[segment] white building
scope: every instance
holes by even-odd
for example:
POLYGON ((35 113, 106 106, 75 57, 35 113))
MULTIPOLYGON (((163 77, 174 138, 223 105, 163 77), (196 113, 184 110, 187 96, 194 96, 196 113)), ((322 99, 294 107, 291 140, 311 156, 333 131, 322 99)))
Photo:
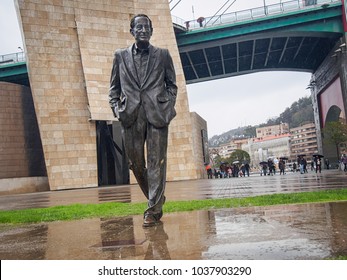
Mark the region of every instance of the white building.
POLYGON ((258 138, 253 138, 249 140, 247 144, 242 145, 242 150, 248 152, 250 156, 251 164, 253 167, 257 167, 261 161, 267 161, 269 157, 273 158, 278 159, 283 156, 288 157, 290 156, 290 133, 285 134, 277 135, 258 138))

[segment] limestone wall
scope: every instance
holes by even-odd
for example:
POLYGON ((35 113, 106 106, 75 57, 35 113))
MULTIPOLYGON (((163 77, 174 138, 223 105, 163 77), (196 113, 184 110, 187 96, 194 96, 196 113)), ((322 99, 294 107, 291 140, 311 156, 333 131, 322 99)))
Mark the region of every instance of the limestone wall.
POLYGON ((42 141, 50 186, 52 190, 59 189, 87 187, 97 186, 97 166, 95 120, 114 120, 108 104, 108 89, 114 50, 134 43, 129 31, 129 20, 136 13, 147 13, 153 21, 154 31, 151 44, 169 49, 174 61, 179 89, 176 109, 178 114, 170 127, 167 180, 196 179, 198 175, 198 166, 193 155, 192 122, 189 111, 185 81, 172 24, 168 0, 137 0, 129 1, 107 0, 76 0, 72 1, 56 0, 17 0, 16 3, 23 34, 29 75, 42 141))
MULTIPOLYGON (((23 86, 1 82, 0 85, 0 170, 0 179, 9 178, 37 176, 45 176, 45 169, 43 159, 42 147, 38 130, 37 124, 30 88, 23 86)), ((0 183, 0 193, 5 185, 0 183)))
POLYGON ((0 196, 3 195, 8 195, 24 193, 38 192, 49 191, 48 178, 44 176, 38 176, 36 177, 20 177, 12 178, 0 179, 0 196))
POLYGON ((209 154, 208 153, 208 142, 204 143, 203 144, 202 134, 202 130, 204 130, 207 134, 207 122, 199 115, 195 112, 191 112, 191 116, 193 123, 193 142, 195 162, 196 161, 198 165, 198 173, 200 178, 207 178, 207 172, 206 174, 204 163, 206 162, 204 161, 209 162, 209 156, 206 158, 204 158, 203 146, 205 143, 205 153, 209 154))

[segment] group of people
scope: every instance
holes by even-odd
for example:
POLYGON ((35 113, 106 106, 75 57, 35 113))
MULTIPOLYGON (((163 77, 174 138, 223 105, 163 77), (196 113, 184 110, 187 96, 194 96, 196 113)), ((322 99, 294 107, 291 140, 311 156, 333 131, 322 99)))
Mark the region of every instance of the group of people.
MULTIPOLYGON (((267 162, 262 162, 260 163, 261 167, 260 174, 262 176, 271 175, 275 175, 276 173, 276 167, 274 162, 273 159, 269 158, 267 162)), ((284 175, 285 162, 281 158, 282 162, 281 167, 283 169, 280 169, 282 174, 282 171, 284 175)))
POLYGON ((246 163, 240 165, 235 163, 234 164, 222 163, 221 164, 219 168, 220 169, 214 168, 213 171, 211 167, 208 163, 206 166, 206 170, 208 177, 208 179, 217 178, 223 178, 242 177, 249 176, 250 172, 250 166, 248 162, 244 162, 246 163))
MULTIPOLYGON (((301 155, 297 157, 297 162, 294 162, 292 166, 292 170, 293 172, 300 171, 301 174, 308 173, 307 168, 308 163, 305 157, 306 156, 301 155)), ((271 158, 266 162, 262 162, 260 163, 261 167, 260 173, 261 177, 263 174, 264 176, 269 175, 275 175, 276 173, 276 166, 271 158)), ((315 171, 317 173, 321 173, 322 167, 322 156, 314 156, 311 162, 311 171, 315 171)), ((280 171, 280 175, 285 174, 286 166, 285 158, 281 158, 278 162, 278 167, 280 171)), ((329 165, 329 161, 325 163, 329 165)), ((347 163, 347 158, 346 161, 347 163)))
MULTIPOLYGON (((292 170, 293 172, 300 171, 300 174, 303 174, 308 173, 307 167, 308 163, 305 157, 306 156, 298 156, 297 160, 297 164, 296 162, 293 163, 292 170)), ((322 156, 313 156, 312 160, 310 164, 311 168, 311 171, 315 171, 317 173, 321 173, 322 167, 322 156)), ((330 165, 328 161, 326 161, 326 164, 330 165)))

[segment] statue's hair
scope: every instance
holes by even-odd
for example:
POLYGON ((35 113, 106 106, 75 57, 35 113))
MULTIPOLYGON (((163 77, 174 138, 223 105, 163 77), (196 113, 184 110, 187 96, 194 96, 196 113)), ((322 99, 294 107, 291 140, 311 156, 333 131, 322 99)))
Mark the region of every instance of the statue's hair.
POLYGON ((150 28, 152 29, 153 28, 152 26, 152 22, 151 20, 147 15, 143 14, 138 14, 134 16, 131 19, 130 24, 130 28, 133 29, 135 25, 135 19, 138 17, 144 17, 148 19, 150 24, 150 28))

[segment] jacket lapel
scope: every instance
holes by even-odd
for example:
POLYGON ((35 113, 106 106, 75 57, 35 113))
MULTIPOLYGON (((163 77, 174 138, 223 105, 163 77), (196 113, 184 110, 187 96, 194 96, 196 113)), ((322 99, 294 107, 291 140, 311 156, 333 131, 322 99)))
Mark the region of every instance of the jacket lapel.
POLYGON ((127 51, 123 54, 125 54, 124 57, 125 66, 128 70, 129 74, 130 72, 133 77, 133 80, 136 81, 137 84, 140 88, 140 82, 138 78, 138 76, 136 72, 135 65, 132 53, 132 49, 133 47, 131 44, 131 46, 127 48, 127 51))
POLYGON ((149 59, 147 64, 145 77, 141 86, 143 86, 146 82, 152 71, 157 59, 158 55, 158 48, 154 47, 151 44, 149 47, 149 59))

